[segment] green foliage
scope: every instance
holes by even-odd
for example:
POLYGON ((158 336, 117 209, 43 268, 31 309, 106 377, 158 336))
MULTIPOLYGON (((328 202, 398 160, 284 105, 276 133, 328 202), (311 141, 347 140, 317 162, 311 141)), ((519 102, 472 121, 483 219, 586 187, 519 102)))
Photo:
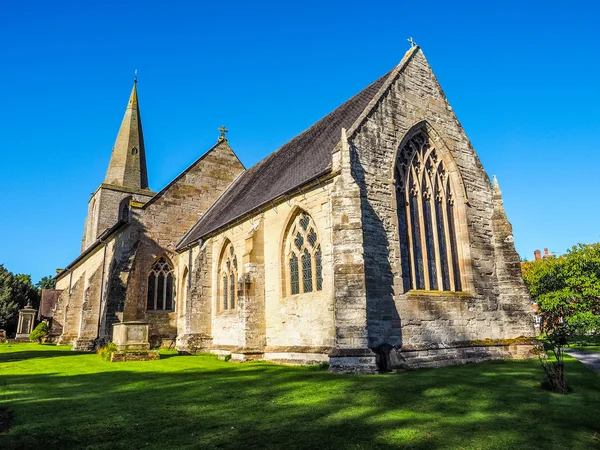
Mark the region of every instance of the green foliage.
POLYGON ((38 341, 38 343, 40 343, 48 336, 49 332, 49 328, 46 322, 40 322, 36 327, 30 334, 29 339, 33 341, 38 341))
POLYGON ((107 344, 107 345, 99 347, 97 350, 97 354, 101 357, 100 358, 106 361, 110 361, 112 352, 117 352, 118 350, 117 345, 112 342, 111 342, 107 344))
POLYGON ((542 328, 554 357, 553 361, 541 358, 546 377, 542 385, 555 392, 566 393, 568 389, 564 376, 564 358, 563 347, 579 335, 592 335, 600 332, 600 243, 586 245, 579 244, 570 249, 565 255, 559 258, 546 258, 540 261, 534 261, 523 264, 522 268, 523 276, 532 296, 537 303, 542 320, 542 328))
POLYGON ((523 264, 523 276, 532 296, 539 306, 540 313, 543 317, 543 331, 549 336, 557 332, 557 338, 563 338, 567 340, 571 337, 578 334, 594 334, 600 332, 600 243, 594 244, 578 244, 571 249, 563 256, 559 258, 547 258, 540 261, 534 261, 523 264))
POLYGON ((32 283, 29 275, 19 274, 13 274, 0 263, 0 328, 5 329, 10 334, 15 332, 18 318, 18 310, 26 306, 29 299, 35 309, 39 306, 39 293, 32 283))
POLYGON ((40 291, 43 289, 55 289, 56 285, 56 281, 54 277, 50 276, 46 276, 42 278, 35 285, 36 288, 40 291))

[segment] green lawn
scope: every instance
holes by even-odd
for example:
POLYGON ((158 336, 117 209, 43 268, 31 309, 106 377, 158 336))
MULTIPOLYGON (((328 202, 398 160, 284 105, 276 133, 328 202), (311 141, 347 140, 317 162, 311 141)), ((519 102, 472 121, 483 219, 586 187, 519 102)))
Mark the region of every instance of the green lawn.
POLYGON ((0 435, 0 449, 94 448, 99 449, 173 448, 316 449, 410 448, 489 449, 581 449, 600 448, 600 377, 575 360, 567 358, 567 374, 573 393, 564 396, 543 391, 539 388, 541 372, 537 361, 507 361, 377 376, 332 375, 316 368, 294 368, 265 363, 238 363, 218 361, 214 356, 180 356, 163 353, 161 361, 113 363, 103 361, 93 354, 75 353, 66 348, 33 344, 0 345, 0 407, 14 410, 14 427, 0 435))

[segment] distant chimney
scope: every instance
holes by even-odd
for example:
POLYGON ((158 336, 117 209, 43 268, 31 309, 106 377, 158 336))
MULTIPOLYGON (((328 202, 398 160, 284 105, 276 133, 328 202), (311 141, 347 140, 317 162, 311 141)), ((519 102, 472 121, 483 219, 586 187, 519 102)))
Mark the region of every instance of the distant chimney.
POLYGON ((550 256, 548 250, 548 248, 544 248, 544 258, 546 258, 550 256))
POLYGON ((534 260, 536 260, 537 261, 542 259, 541 256, 541 251, 538 249, 534 251, 534 260))

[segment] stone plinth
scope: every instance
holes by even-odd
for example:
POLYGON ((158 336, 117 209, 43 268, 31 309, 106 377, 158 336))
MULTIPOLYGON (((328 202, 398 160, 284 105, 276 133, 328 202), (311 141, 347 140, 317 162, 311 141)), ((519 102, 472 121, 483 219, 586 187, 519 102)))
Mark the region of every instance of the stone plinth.
POLYGON ((29 302, 24 309, 19 310, 19 316, 16 337, 15 335, 15 340, 29 340, 29 336, 33 329, 35 322, 35 318, 38 311, 30 306, 29 302))
POLYGON ((117 347, 118 351, 111 354, 111 361, 115 362, 153 360, 159 359, 159 355, 158 351, 150 350, 150 344, 148 340, 149 330, 149 324, 145 322, 124 322, 113 325, 113 342, 117 347))
POLYGON ((113 342, 117 347, 119 351, 129 351, 150 350, 150 345, 148 340, 149 332, 149 324, 144 322, 124 322, 113 325, 113 342))

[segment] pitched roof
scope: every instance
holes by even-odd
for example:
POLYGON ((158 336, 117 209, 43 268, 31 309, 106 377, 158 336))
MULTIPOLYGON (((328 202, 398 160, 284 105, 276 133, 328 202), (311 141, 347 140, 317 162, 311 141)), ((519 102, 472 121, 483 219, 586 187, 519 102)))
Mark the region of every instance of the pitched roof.
POLYGON ((399 66, 387 73, 306 130, 285 144, 273 153, 240 175, 185 236, 181 240, 177 246, 179 250, 267 203, 330 171, 332 164, 332 151, 340 140, 342 128, 350 128, 361 117, 380 91, 388 78, 396 74, 402 64, 412 52, 409 51, 399 66))

